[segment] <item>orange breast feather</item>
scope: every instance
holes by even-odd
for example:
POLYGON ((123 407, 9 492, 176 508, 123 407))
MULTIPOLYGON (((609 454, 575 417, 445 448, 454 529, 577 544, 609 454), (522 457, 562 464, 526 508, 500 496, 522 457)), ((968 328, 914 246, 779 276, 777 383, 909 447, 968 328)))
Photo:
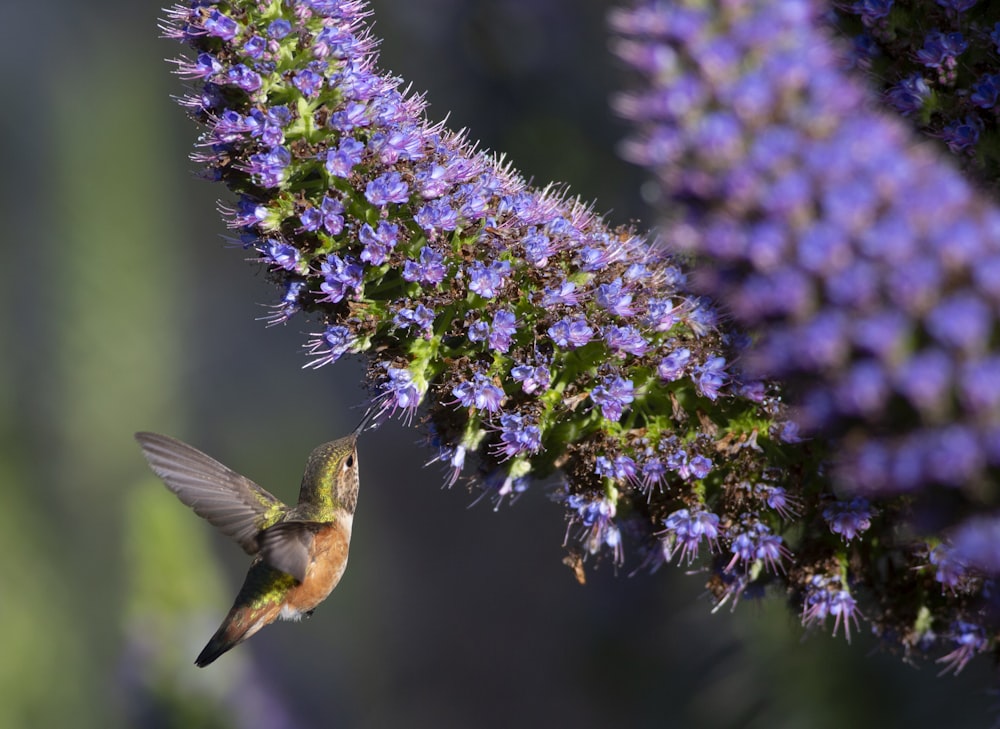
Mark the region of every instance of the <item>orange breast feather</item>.
POLYGON ((327 597, 340 581, 346 569, 350 537, 350 533, 340 525, 334 524, 316 533, 312 546, 312 560, 306 572, 305 580, 291 589, 287 597, 286 605, 302 612, 307 612, 313 609, 327 597))

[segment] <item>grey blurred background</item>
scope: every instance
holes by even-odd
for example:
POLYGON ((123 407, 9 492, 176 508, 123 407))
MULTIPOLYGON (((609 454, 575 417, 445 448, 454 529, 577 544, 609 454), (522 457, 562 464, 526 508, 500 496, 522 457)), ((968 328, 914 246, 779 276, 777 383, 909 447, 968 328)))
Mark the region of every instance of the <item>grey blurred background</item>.
MULTIPOLYGON (((230 606, 249 560, 174 499, 148 472, 131 435, 138 428, 163 431, 190 441, 289 500, 295 499, 303 461, 313 445, 345 433, 358 419, 360 362, 304 372, 301 345, 316 325, 303 319, 266 330, 259 320, 276 295, 240 251, 225 248, 215 203, 226 191, 194 178, 187 158, 197 131, 169 97, 183 88, 164 60, 181 49, 157 37, 158 1, 6 3, 0 28, 3 73, 0 323, 0 727, 665 727, 984 727, 992 705, 989 660, 980 660, 956 680, 908 668, 861 636, 852 647, 823 633, 805 637, 779 597, 712 615, 699 578, 675 569, 630 577, 603 566, 581 588, 561 562, 562 513, 537 489, 497 513, 459 487, 447 492, 416 432, 393 422, 366 436, 361 446, 363 484, 349 572, 333 596, 304 625, 276 624, 203 671, 191 662, 230 606)), ((606 104, 622 77, 606 49, 605 3, 574 0, 374 0, 376 34, 385 39, 382 64, 426 92, 432 116, 469 129, 488 148, 504 151, 539 184, 561 179, 618 223, 649 216, 639 197, 643 177, 614 156, 614 146, 624 133, 606 104)))

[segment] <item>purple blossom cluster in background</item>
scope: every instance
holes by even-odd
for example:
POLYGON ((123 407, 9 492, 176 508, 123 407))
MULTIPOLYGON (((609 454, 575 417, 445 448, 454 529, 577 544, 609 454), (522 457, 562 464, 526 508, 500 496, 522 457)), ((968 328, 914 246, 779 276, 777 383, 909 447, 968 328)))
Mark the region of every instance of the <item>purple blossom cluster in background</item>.
MULTIPOLYGON (((204 129, 196 159, 238 196, 227 218, 282 288, 271 323, 305 313, 320 323, 307 346, 313 368, 363 352, 376 404, 383 414, 421 420, 450 486, 464 478, 497 506, 544 481, 566 515, 569 562, 581 581, 587 559, 650 568, 701 561, 717 607, 773 588, 790 598, 803 623, 850 635, 865 626, 910 656, 931 652, 955 672, 996 643, 987 610, 993 582, 982 556, 990 523, 947 539, 902 536, 916 511, 913 495, 941 487, 967 502, 990 502, 999 449, 1000 369, 990 347, 1000 290, 1000 258, 992 241, 1000 216, 955 172, 912 142, 905 127, 872 111, 870 95, 844 72, 843 58, 822 29, 815 6, 803 0, 733 3, 640 2, 613 15, 618 54, 646 78, 647 87, 622 96, 617 105, 639 128, 625 152, 654 171, 663 188, 666 221, 661 242, 610 224, 557 187, 532 188, 507 164, 425 117, 422 98, 400 92, 401 79, 379 72, 364 1, 300 0, 262 6, 249 0, 197 2, 172 8, 167 35, 192 47, 194 56, 177 60, 178 72, 198 85, 182 102, 204 129), (694 278, 671 251, 692 250, 704 259, 694 278), (786 381, 800 409, 790 418, 778 381, 786 381), (691 286, 689 276, 727 306, 725 313, 691 286)), ((933 48, 942 74, 955 72, 958 42, 944 35, 933 48)))
MULTIPOLYGON (((733 316, 760 337, 747 359, 753 373, 786 381, 800 406, 795 417, 807 432, 837 439, 836 477, 843 487, 867 496, 934 493, 942 487, 977 508, 1000 501, 996 480, 1000 458, 1000 355, 995 349, 1000 300, 1000 212, 942 158, 913 139, 904 122, 877 112, 872 94, 843 70, 844 55, 829 39, 813 2, 748 3, 714 12, 700 4, 645 5, 639 12, 616 14, 615 27, 628 38, 618 45, 619 54, 651 81, 647 89, 620 97, 617 107, 641 129, 626 147, 630 158, 653 169, 667 199, 675 201, 665 235, 672 244, 697 252, 711 262, 699 270, 701 283, 728 306, 733 316)), ((938 56, 959 52, 958 41, 936 36, 938 56)), ((920 514, 941 526, 958 517, 955 511, 920 514)), ((873 24, 891 3, 862 6, 873 24)))

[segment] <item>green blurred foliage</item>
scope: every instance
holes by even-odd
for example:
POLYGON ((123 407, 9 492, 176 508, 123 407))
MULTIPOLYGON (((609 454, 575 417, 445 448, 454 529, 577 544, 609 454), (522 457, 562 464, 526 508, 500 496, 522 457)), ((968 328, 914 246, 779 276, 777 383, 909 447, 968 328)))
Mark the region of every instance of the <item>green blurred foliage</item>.
MULTIPOLYGON (((170 496, 150 475, 131 436, 138 428, 169 432, 195 444, 289 500, 295 498, 301 466, 312 445, 347 432, 363 399, 358 362, 306 372, 300 347, 315 324, 303 320, 267 330, 257 320, 275 295, 240 251, 225 248, 214 201, 223 192, 193 179, 188 156, 196 131, 169 97, 183 88, 163 61, 179 49, 155 37, 159 3, 14 3, 0 26, 5 114, 0 116, 5 173, 0 180, 4 265, 0 270, 0 481, 4 485, 0 530, 0 727, 434 726, 438 727, 527 725, 665 727, 983 726, 987 717, 989 667, 980 665, 958 679, 936 679, 932 667, 916 672, 888 656, 869 656, 872 643, 803 635, 779 598, 711 615, 698 578, 675 570, 616 577, 605 564, 580 588, 562 564, 560 511, 537 488, 497 514, 458 488, 446 493, 415 432, 390 423, 361 443, 363 483, 350 566, 344 582, 308 623, 274 625, 205 671, 190 663, 229 608, 249 560, 170 496)), ((602 25, 605 3, 376 0, 374 5, 387 65, 428 93, 432 115, 466 127, 540 181, 565 180, 619 223, 641 214, 640 175, 615 159, 613 149, 623 130, 605 105, 618 80, 602 25)))

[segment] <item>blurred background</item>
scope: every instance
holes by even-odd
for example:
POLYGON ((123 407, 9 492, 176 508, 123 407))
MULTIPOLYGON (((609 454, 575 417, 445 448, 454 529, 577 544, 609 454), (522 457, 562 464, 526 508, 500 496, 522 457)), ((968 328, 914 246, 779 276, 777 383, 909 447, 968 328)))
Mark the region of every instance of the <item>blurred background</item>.
MULTIPOLYGON (((562 563, 562 512, 537 489, 497 513, 459 487, 447 492, 417 433, 392 422, 365 436, 360 448, 363 482, 349 571, 337 590, 306 624, 275 624, 204 670, 191 663, 229 608, 250 560, 169 495, 147 469, 131 434, 143 428, 180 436, 292 501, 312 446, 348 432, 360 416, 362 363, 343 362, 318 371, 302 370, 305 334, 318 326, 304 319, 268 329, 259 320, 276 297, 259 268, 225 245, 215 203, 226 191, 195 179, 188 155, 198 132, 169 97, 183 88, 164 60, 181 49, 158 37, 159 0, 8 3, 0 29, 3 75, 0 309, 0 727, 491 727, 556 725, 575 727, 967 727, 987 725, 995 704, 988 658, 977 661, 957 679, 906 666, 862 636, 850 646, 823 633, 805 637, 780 597, 712 615, 699 578, 675 569, 629 577, 602 566, 581 587, 562 563)), ((646 218, 639 173, 615 157, 614 147, 626 131, 609 112, 607 98, 623 81, 607 49, 606 3, 575 0, 374 0, 376 34, 384 39, 382 64, 426 92, 431 114, 508 154, 522 171, 542 184, 561 179, 617 222, 646 218)))

